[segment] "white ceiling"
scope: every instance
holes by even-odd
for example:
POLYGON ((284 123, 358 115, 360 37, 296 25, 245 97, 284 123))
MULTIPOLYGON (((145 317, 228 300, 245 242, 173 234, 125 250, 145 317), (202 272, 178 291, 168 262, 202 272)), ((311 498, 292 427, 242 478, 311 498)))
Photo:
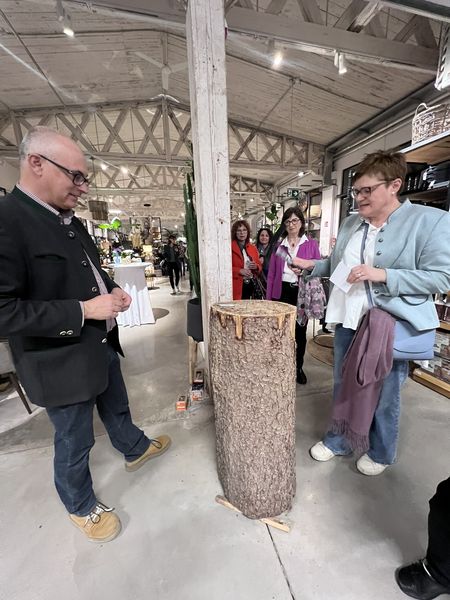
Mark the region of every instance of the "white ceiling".
MULTIPOLYGON (((175 122, 167 120, 171 147, 177 147, 179 160, 189 158, 189 92, 184 24, 118 12, 96 7, 96 2, 63 2, 71 17, 75 35, 72 39, 62 34, 54 0, 3 0, 0 5, 0 122, 4 122, 0 142, 0 151, 14 148, 17 139, 30 123, 46 122, 63 130, 70 131, 56 114, 64 114, 73 128, 81 124, 87 153, 89 145, 98 155, 110 139, 109 150, 100 154, 112 165, 128 167, 132 172, 141 167, 134 179, 122 174, 114 179, 104 177, 97 163, 97 187, 111 189, 112 205, 133 211, 143 209, 142 204, 152 202, 152 211, 164 211, 171 225, 181 219, 182 208, 181 179, 168 191, 167 168, 176 174, 180 166, 164 153, 164 120, 154 113, 166 103, 172 107, 176 120, 188 139, 182 140, 175 122), (153 119, 152 159, 145 167, 136 159, 153 119), (179 100, 180 105, 169 98, 167 102, 157 96, 163 92, 179 100), (138 106, 140 119, 131 107, 138 106), (143 191, 133 192, 139 183, 143 191), (153 164, 159 153, 160 165, 153 164), (108 122, 117 135, 112 135, 108 122)), ((323 147, 434 79, 434 65, 427 71, 364 61, 373 59, 348 58, 348 72, 342 76, 338 74, 332 56, 296 46, 286 36, 273 47, 266 37, 240 33, 230 28, 226 44, 229 118, 236 126, 264 130, 266 137, 258 135, 250 146, 254 161, 244 154, 229 167, 233 175, 272 183, 298 171, 297 163, 277 165, 277 153, 267 157, 268 150, 278 137, 292 138, 314 152, 316 170, 320 170, 317 158, 323 147), (273 50, 283 51, 283 62, 277 70, 272 68, 273 50), (274 136, 268 147, 267 140, 272 132, 274 136)), ((286 20, 292 25, 327 28, 331 34, 358 30, 349 16, 353 8, 356 15, 368 4, 363 0, 227 0, 228 17, 233 23, 233 15, 253 8, 256 22, 265 13, 271 23, 286 28, 286 20)), ((426 56, 435 56, 442 23, 391 8, 377 11, 358 35, 357 42, 378 43, 380 48, 394 41, 415 51, 421 46, 426 56)), ((236 156, 244 129, 230 133, 230 157, 236 156)), ((140 3, 156 11, 164 1, 140 3)), ((182 16, 181 2, 168 4, 182 16)), ((130 7, 137 2, 131 1, 118 3, 130 7)))

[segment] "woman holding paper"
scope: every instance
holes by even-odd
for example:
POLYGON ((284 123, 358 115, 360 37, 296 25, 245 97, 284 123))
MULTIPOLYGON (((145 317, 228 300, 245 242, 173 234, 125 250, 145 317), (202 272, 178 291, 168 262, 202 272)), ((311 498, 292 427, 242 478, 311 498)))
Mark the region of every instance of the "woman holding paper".
MULTIPOLYGON (((369 301, 364 282, 369 282, 369 290, 375 306, 398 318, 406 320, 418 330, 433 329, 439 325, 432 294, 450 289, 450 244, 444 242, 450 230, 450 215, 446 211, 412 204, 407 200, 401 204, 398 197, 406 174, 406 161, 402 154, 379 151, 366 157, 358 167, 353 182, 351 193, 357 203, 359 215, 350 215, 341 226, 333 253, 326 259, 318 261, 294 259, 294 264, 302 269, 311 271, 312 276, 331 276, 330 280, 334 283, 327 308, 327 323, 336 324, 334 346, 334 406, 337 398, 342 378, 342 364, 362 317, 369 310, 369 301)), ((378 475, 396 461, 400 411, 400 389, 408 374, 408 361, 394 360, 392 368, 383 381, 368 435, 370 447, 356 463, 358 470, 365 475, 378 475)), ((310 449, 311 457, 319 461, 327 461, 338 455, 348 455, 352 451, 346 437, 328 431, 323 439, 310 449)))
MULTIPOLYGON (((272 243, 267 282, 266 300, 277 300, 296 306, 299 290, 299 278, 301 270, 292 265, 292 261, 296 256, 305 259, 320 259, 320 251, 316 240, 308 238, 305 234, 305 219, 301 210, 297 207, 291 207, 284 212, 281 226, 275 235, 272 243)), ((297 348, 296 352, 297 382, 301 384, 307 384, 307 379, 303 369, 303 363, 306 346, 306 340, 307 318, 302 324, 296 323, 296 338, 297 348)))

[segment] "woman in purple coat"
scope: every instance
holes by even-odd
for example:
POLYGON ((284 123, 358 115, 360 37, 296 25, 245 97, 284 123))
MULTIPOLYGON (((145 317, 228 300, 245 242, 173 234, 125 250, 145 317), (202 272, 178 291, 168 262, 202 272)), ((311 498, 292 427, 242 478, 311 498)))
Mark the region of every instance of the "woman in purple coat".
MULTIPOLYGON (((308 238, 305 234, 305 219, 301 210, 297 207, 291 207, 284 212, 281 226, 275 235, 271 250, 271 255, 267 280, 267 287, 266 300, 276 300, 297 306, 298 282, 301 270, 288 264, 293 257, 308 259, 320 259, 320 251, 316 240, 308 238), (279 247, 283 247, 281 252, 276 253, 279 247)), ((306 385, 307 379, 303 369, 303 363, 306 344, 307 319, 302 321, 302 324, 296 323, 296 337, 297 349, 296 353, 297 367, 297 383, 306 385)))

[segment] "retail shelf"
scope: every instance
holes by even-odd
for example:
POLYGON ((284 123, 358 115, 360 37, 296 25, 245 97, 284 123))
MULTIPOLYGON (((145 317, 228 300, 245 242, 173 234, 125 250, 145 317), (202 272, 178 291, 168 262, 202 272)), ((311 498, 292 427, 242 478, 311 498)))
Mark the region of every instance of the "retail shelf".
POLYGON ((418 368, 413 371, 412 378, 416 381, 437 392, 445 396, 445 397, 450 398, 450 384, 449 384, 429 373, 419 368, 418 368))
POLYGON ((426 190, 402 193, 399 198, 409 198, 412 200, 422 200, 425 202, 431 202, 434 200, 438 200, 442 199, 445 201, 447 197, 449 190, 448 184, 438 188, 433 188, 426 190))
POLYGON ((439 328, 442 329, 447 330, 445 331, 450 331, 450 324, 449 322, 441 321, 440 322, 439 328))
POLYGON ((435 164, 449 159, 450 153, 450 130, 443 133, 413 145, 402 150, 401 152, 405 154, 408 162, 417 163, 422 163, 435 164))

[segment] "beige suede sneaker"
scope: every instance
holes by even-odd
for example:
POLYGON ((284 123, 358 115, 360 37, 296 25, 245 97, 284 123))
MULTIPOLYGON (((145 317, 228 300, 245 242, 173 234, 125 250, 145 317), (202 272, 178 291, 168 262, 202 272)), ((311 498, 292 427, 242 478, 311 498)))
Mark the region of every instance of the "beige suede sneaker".
POLYGON ((171 444, 171 438, 167 435, 161 435, 154 439, 151 439, 149 447, 146 452, 137 459, 131 462, 125 462, 125 469, 130 472, 135 471, 141 467, 144 463, 151 459, 159 456, 165 452, 169 448, 171 444))
POLYGON ((113 512, 114 508, 109 508, 98 501, 94 509, 87 516, 80 516, 69 514, 69 517, 73 524, 85 534, 89 541, 100 543, 104 543, 112 540, 118 536, 121 530, 121 523, 119 517, 113 512))

